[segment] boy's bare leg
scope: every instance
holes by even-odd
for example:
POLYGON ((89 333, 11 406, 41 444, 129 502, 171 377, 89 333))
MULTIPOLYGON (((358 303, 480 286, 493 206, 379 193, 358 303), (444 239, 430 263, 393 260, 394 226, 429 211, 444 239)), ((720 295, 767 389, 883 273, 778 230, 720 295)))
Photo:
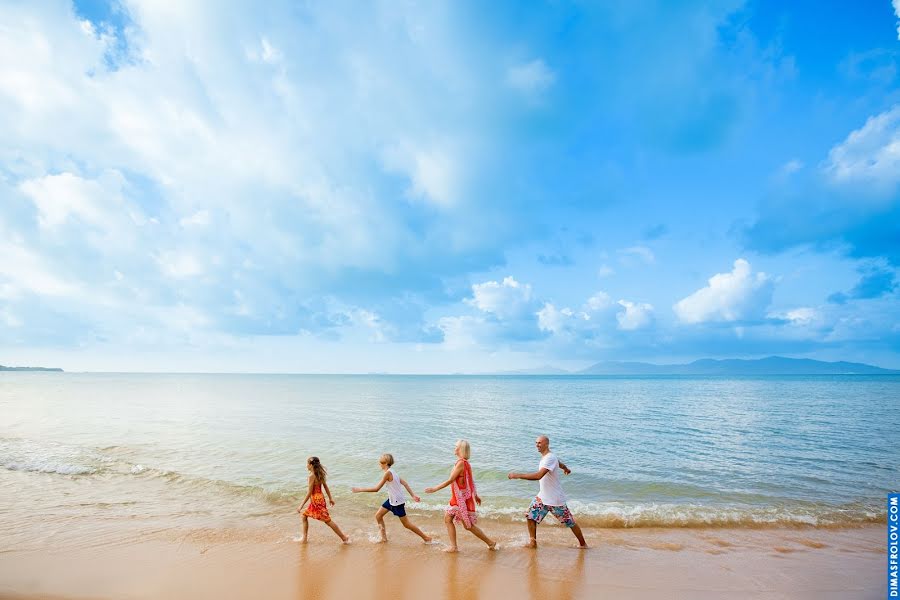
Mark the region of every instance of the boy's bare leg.
POLYGON ((410 521, 408 517, 404 516, 399 518, 404 527, 409 530, 416 534, 420 537, 426 542, 431 542, 432 538, 424 533, 415 525, 410 521))
POLYGON ((486 543, 491 550, 496 549, 497 545, 495 541, 490 539, 478 526, 472 525, 468 530, 472 533, 477 537, 486 543))
POLYGON ((375 519, 378 525, 380 533, 380 542, 387 542, 386 528, 384 518, 388 511, 381 506, 375 515, 375 519))

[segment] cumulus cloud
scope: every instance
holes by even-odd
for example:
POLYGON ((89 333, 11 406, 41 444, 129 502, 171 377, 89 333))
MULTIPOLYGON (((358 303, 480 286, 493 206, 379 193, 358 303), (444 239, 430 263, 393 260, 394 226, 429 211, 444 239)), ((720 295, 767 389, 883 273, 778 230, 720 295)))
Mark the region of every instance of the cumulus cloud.
POLYGON ((649 325, 652 321, 653 306, 647 303, 637 303, 621 300, 617 303, 625 309, 617 313, 616 317, 618 322, 619 329, 629 331, 643 328, 649 325))
POLYGON ((831 149, 824 170, 834 182, 843 184, 852 183, 868 184, 884 190, 892 190, 900 180, 900 104, 885 112, 869 118, 863 126, 849 135, 846 140, 831 149))
POLYGON ((501 282, 489 281, 472 285, 472 291, 473 295, 471 299, 466 299, 468 303, 484 312, 493 314, 502 319, 520 317, 530 312, 533 305, 532 296, 532 290, 530 284, 521 284, 511 276, 507 276, 501 282))
POLYGON ((693 324, 714 321, 724 322, 751 321, 763 317, 766 309, 771 302, 774 285, 774 279, 762 272, 753 273, 749 262, 741 258, 735 261, 731 272, 713 275, 708 281, 708 285, 676 303, 673 308, 677 317, 682 323, 693 324))
MULTIPOLYGON (((895 15, 900 19, 900 0, 892 0, 892 4, 894 11, 895 15)), ((898 39, 900 41, 900 21, 898 21, 897 25, 898 39)))
POLYGON ((808 246, 820 251, 833 252, 837 250, 853 258, 883 259, 894 265, 900 264, 900 210, 900 174, 900 105, 867 119, 863 126, 849 134, 843 142, 834 146, 820 168, 799 173, 796 180, 777 189, 761 203, 758 216, 754 222, 740 230, 744 243, 749 249, 775 254, 797 246, 808 246))

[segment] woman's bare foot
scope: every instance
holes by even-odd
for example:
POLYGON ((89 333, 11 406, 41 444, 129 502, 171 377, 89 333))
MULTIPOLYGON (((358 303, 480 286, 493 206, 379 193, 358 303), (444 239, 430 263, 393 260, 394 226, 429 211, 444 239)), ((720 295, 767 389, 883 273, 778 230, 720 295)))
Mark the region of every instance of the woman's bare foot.
POLYGON ((346 545, 349 545, 351 542, 349 536, 345 536, 342 538, 342 543, 346 545))
POLYGON ((498 543, 495 541, 494 541, 488 545, 488 548, 493 551, 495 551, 499 549, 498 543))
POLYGON ((454 546, 450 546, 443 548, 442 551, 448 553, 457 553, 458 551, 458 547, 454 546))

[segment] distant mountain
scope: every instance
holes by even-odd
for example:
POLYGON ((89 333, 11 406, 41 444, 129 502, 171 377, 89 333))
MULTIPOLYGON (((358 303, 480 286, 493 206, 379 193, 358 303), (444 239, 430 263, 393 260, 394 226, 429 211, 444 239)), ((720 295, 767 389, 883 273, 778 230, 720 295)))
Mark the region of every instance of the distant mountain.
POLYGON ((567 375, 572 374, 572 372, 548 365, 544 365, 534 368, 522 369, 498 372, 494 374, 501 375, 567 375))
POLYGON ((60 368, 31 367, 13 367, 0 365, 0 371, 42 371, 61 372, 64 370, 60 368))
POLYGON ((702 359, 686 364, 676 364, 660 365, 638 362, 600 362, 577 373, 581 374, 622 375, 802 375, 835 374, 889 374, 900 375, 900 371, 887 369, 865 364, 842 361, 836 362, 827 362, 808 359, 796 359, 774 356, 766 358, 752 360, 734 359, 702 359))

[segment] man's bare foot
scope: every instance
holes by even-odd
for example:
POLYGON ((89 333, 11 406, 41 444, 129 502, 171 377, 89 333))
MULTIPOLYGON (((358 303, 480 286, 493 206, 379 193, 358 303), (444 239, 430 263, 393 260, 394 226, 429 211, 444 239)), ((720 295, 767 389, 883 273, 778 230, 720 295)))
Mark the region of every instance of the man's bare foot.
POLYGON ((457 553, 458 551, 458 547, 454 546, 449 546, 441 549, 443 550, 441 551, 448 553, 457 553))

